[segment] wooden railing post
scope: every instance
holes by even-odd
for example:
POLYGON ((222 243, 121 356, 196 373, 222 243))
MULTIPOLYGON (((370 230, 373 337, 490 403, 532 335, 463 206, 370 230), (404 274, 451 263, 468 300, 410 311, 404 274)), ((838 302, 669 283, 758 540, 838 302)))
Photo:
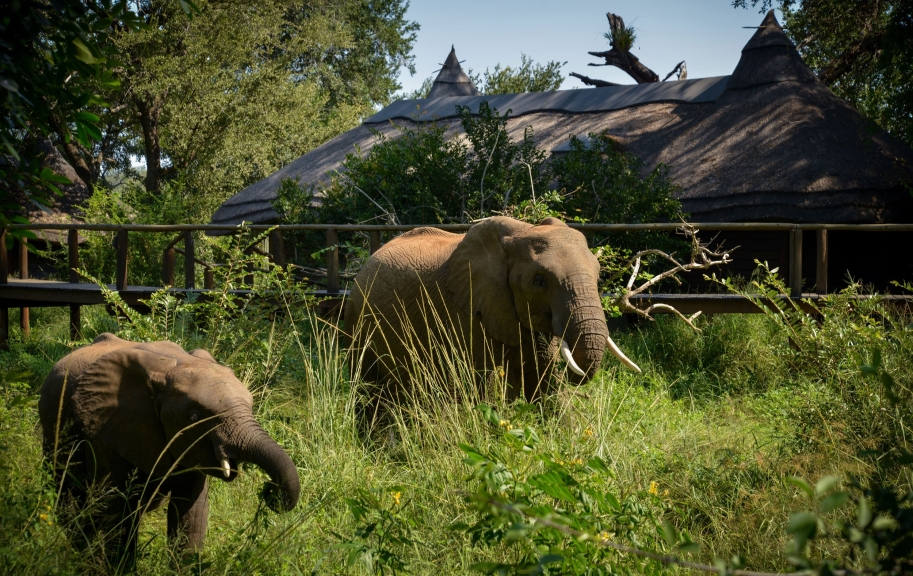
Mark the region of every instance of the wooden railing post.
POLYGON ((0 232, 0 284, 7 284, 9 272, 8 265, 8 252, 6 246, 7 230, 3 228, 0 232))
MULTIPOLYGON (((0 229, 0 284, 4 285, 8 283, 8 254, 6 246, 7 233, 7 229, 0 229)), ((0 305, 0 348, 7 349, 9 338, 9 322, 8 307, 0 305)))
POLYGON ((191 230, 184 231, 184 264, 185 286, 186 289, 195 289, 195 250, 194 239, 191 230))
POLYGON ((162 277, 163 286, 174 286, 175 278, 175 267, 176 251, 173 245, 165 248, 163 252, 162 277))
POLYGON ((802 291, 802 229, 797 228, 790 231, 790 253, 788 282, 790 290, 790 297, 801 297, 802 291))
MULTIPOLYGON (((76 271, 79 266, 78 239, 78 230, 72 229, 68 231, 67 245, 68 244, 68 278, 70 283, 79 283, 79 276, 76 271)), ((70 336, 71 340, 77 340, 81 338, 81 307, 77 304, 69 304, 70 314, 70 336)))
MULTIPOLYGON (((21 237, 19 240, 19 272, 20 280, 27 280, 29 276, 28 271, 28 251, 27 238, 21 237)), ((27 307, 20 307, 20 327, 23 339, 29 336, 30 332, 30 309, 27 307)))
POLYGON ((338 233, 333 229, 326 230, 326 245, 328 249, 326 253, 327 279, 327 293, 339 293, 339 263, 338 240, 338 233))
POLYGON ((269 233, 269 250, 273 263, 277 266, 284 268, 285 266, 284 240, 281 231, 276 228, 269 233))
POLYGON ((370 254, 373 254, 379 250, 381 246, 381 232, 377 230, 371 230, 369 234, 369 250, 370 254))
POLYGON ((123 228, 117 231, 116 242, 116 271, 115 284, 116 290, 121 291, 126 289, 128 282, 128 234, 127 230, 123 228))
POLYGON ((827 294, 828 290, 828 262, 829 258, 828 249, 828 234, 826 229, 817 230, 817 251, 816 274, 816 292, 819 294, 827 294))
POLYGON ((210 267, 206 267, 204 270, 204 288, 208 290, 214 289, 214 269, 210 267))

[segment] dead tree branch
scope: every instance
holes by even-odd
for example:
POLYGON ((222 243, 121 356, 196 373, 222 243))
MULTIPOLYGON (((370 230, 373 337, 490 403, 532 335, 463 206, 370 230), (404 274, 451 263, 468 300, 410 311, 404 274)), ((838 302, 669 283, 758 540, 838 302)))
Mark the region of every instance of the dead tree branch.
MULTIPOLYGON (((641 250, 630 258, 628 263, 631 268, 631 274, 624 291, 615 302, 623 312, 633 313, 649 320, 653 320, 652 313, 657 310, 666 310, 678 316, 697 332, 701 330, 692 322, 701 314, 701 310, 690 316, 686 316, 670 305, 662 303, 653 304, 645 309, 638 308, 631 303, 631 297, 641 294, 666 279, 671 278, 680 285, 681 281, 678 277, 679 273, 707 269, 713 266, 725 265, 731 262, 730 252, 739 247, 724 252, 721 245, 718 250, 711 250, 708 243, 701 243, 697 235, 699 230, 688 224, 684 224, 676 232, 689 238, 691 243, 691 254, 690 261, 684 264, 675 259, 673 255, 656 249, 641 250), (657 256, 671 263, 673 267, 659 274, 653 276, 637 287, 633 287, 639 273, 643 258, 648 256, 657 256)), ((620 272, 611 279, 617 278, 625 272, 620 272)))
POLYGON ((615 83, 597 79, 591 78, 587 76, 579 74, 575 72, 571 72, 568 76, 579 78, 584 84, 599 87, 603 87, 620 86, 620 84, 615 83))
POLYGON ((624 71, 638 83, 651 83, 659 81, 659 76, 653 71, 640 62, 638 58, 631 53, 636 37, 635 30, 630 27, 626 27, 623 20, 620 16, 609 12, 606 16, 609 23, 609 31, 606 35, 612 48, 603 52, 589 52, 589 54, 604 59, 606 63, 600 64, 591 63, 590 66, 614 66, 624 71))
POLYGON ((686 61, 683 60, 674 67, 666 76, 662 81, 664 82, 668 80, 671 76, 677 73, 677 80, 683 80, 687 79, 687 72, 686 61))

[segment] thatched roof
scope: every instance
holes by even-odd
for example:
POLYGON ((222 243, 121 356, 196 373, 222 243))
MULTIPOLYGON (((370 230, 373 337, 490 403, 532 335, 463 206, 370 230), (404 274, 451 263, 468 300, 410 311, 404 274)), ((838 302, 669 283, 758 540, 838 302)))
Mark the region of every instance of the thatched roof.
MULTIPOLYGON (((43 139, 37 143, 36 153, 41 156, 41 166, 49 169, 53 172, 70 180, 71 184, 57 184, 58 189, 63 193, 60 197, 51 193, 52 206, 47 212, 25 198, 13 192, 13 202, 20 204, 21 208, 17 215, 25 216, 32 224, 59 224, 81 222, 80 207, 91 197, 91 189, 78 177, 76 172, 50 141, 43 139)), ((38 238, 52 242, 66 242, 67 231, 44 230, 35 232, 38 238)), ((80 237, 80 243, 85 241, 80 237)))
POLYGON ((282 179, 298 177, 302 183, 316 183, 328 177, 357 146, 364 154, 377 142, 372 130, 391 138, 399 133, 390 121, 403 125, 434 119, 454 134, 460 131, 455 105, 475 107, 485 99, 502 113, 512 108, 507 130, 518 140, 529 125, 539 146, 556 153, 566 152, 570 136, 603 131, 644 160, 649 170, 661 162, 669 167, 670 177, 683 188, 679 196, 692 221, 774 221, 848 223, 913 222, 913 199, 907 189, 913 185, 913 150, 870 122, 820 82, 802 60, 771 12, 745 47, 740 61, 731 77, 528 94, 441 98, 396 102, 352 130, 309 152, 274 174, 246 188, 223 204, 213 217, 213 223, 272 222, 277 217, 270 204, 282 179))
POLYGON ((477 96, 481 94, 472 83, 470 79, 462 69, 455 53, 455 49, 453 45, 451 50, 431 88, 428 98, 434 98, 460 96, 477 96))

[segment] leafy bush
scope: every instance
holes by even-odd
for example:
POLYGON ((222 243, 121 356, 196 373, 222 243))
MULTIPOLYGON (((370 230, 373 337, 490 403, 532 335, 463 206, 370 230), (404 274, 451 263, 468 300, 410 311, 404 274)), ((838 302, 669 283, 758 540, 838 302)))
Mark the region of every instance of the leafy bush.
MULTIPOLYGON (((356 223, 421 224, 464 223, 500 213, 538 224, 545 216, 557 216, 567 220, 630 223, 680 220, 686 216, 674 196, 676 189, 663 165, 647 172, 641 159, 621 149, 607 134, 591 134, 588 143, 573 136, 569 153, 549 159, 548 153, 535 144, 531 128, 525 129, 522 141, 516 142, 507 133, 509 110, 503 115, 483 101, 475 115, 466 107, 458 109, 466 140, 447 137, 446 127, 432 122, 400 127, 399 137, 381 139, 367 154, 348 154, 341 170, 326 187, 305 189, 287 180, 280 188, 274 206, 285 223, 356 223)), ((641 232, 591 238, 591 246, 613 245, 602 251, 605 260, 622 260, 631 253, 649 246, 671 250, 683 247, 683 243, 667 234, 641 232)), ((301 234, 302 244, 310 247, 323 245, 318 234, 301 234)))

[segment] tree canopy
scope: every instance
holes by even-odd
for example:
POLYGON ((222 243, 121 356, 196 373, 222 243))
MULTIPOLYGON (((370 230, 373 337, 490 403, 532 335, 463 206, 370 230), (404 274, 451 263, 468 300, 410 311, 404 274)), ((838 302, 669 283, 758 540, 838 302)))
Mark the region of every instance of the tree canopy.
POLYGON ((832 90, 892 134, 913 145, 913 21, 913 0, 732 0, 735 7, 758 7, 762 12, 775 7, 783 11, 784 29, 794 42, 805 61, 832 90))
MULTIPOLYGON (((470 69, 466 72, 475 87, 484 95, 509 94, 528 92, 555 91, 559 89, 564 79, 561 69, 568 62, 550 61, 543 64, 537 63, 531 58, 525 54, 521 53, 521 62, 519 66, 503 66, 498 62, 491 71, 486 67, 485 72, 477 73, 470 69)), ((428 77, 423 83, 421 87, 413 91, 401 95, 401 99, 418 99, 427 97, 433 85, 434 77, 428 77)))
MULTIPOLYGON (((376 106, 385 104, 399 87, 396 80, 401 66, 412 67, 411 51, 418 25, 405 19, 407 0, 283 0, 272 2, 199 0, 194 4, 164 0, 120 4, 120 18, 101 17, 94 12, 94 1, 61 0, 39 5, 66 9, 46 27, 56 35, 73 27, 83 36, 95 63, 111 53, 106 76, 88 66, 92 64, 79 58, 78 44, 49 40, 47 31, 36 36, 45 53, 67 46, 78 81, 92 85, 76 95, 79 115, 62 116, 40 132, 52 139, 86 185, 111 184, 124 179, 140 180, 147 191, 157 193, 165 182, 181 180, 183 189, 198 196, 196 218, 205 218, 226 197, 352 126, 376 106), (189 18, 183 7, 194 6, 189 18), (137 25, 124 27, 124 18, 137 25)), ((10 133, 7 153, 19 151, 35 133, 35 125, 21 122, 16 132, 10 133)), ((63 70, 46 84, 62 86, 67 74, 63 70)), ((16 111, 7 103, 5 117, 16 111)))

